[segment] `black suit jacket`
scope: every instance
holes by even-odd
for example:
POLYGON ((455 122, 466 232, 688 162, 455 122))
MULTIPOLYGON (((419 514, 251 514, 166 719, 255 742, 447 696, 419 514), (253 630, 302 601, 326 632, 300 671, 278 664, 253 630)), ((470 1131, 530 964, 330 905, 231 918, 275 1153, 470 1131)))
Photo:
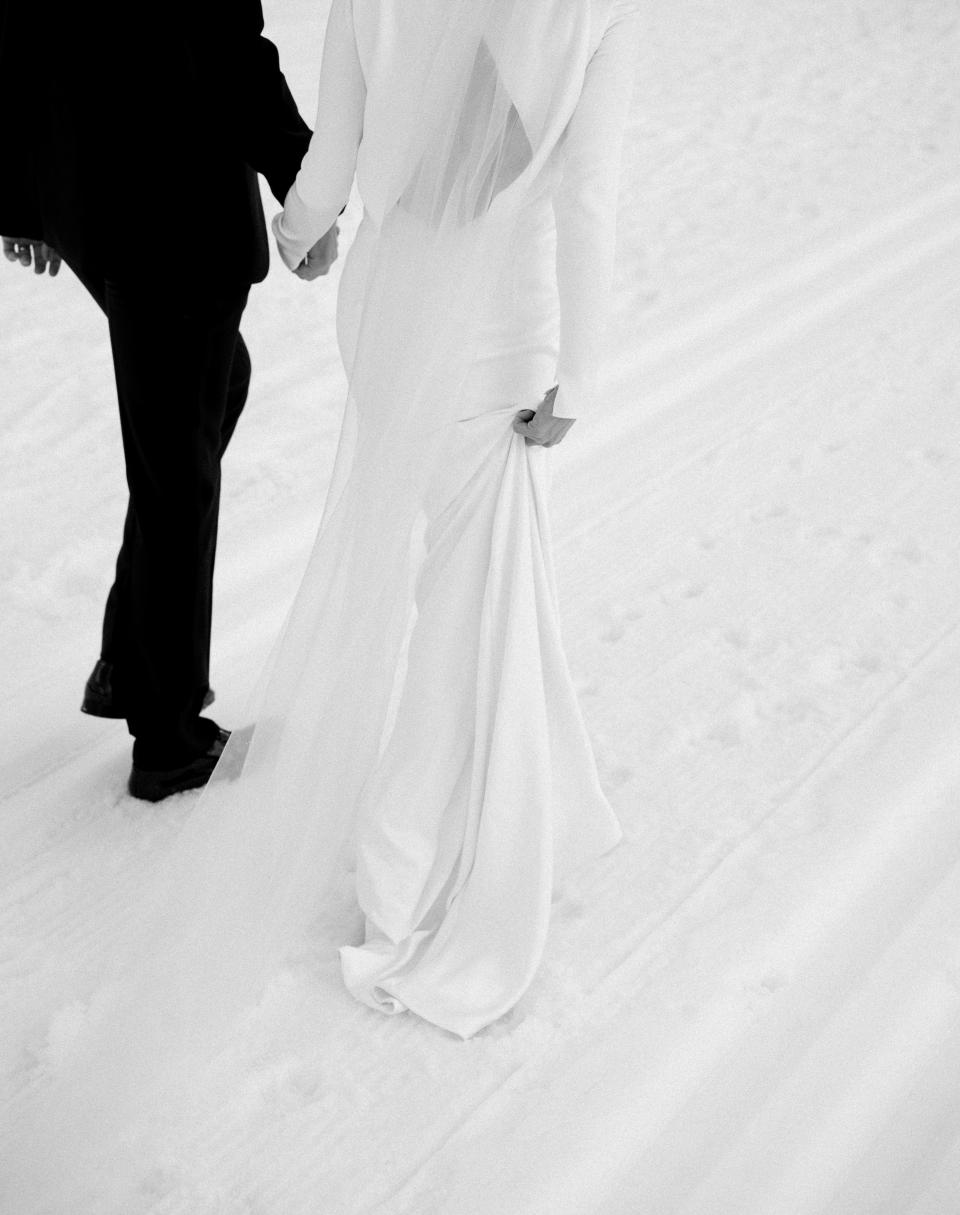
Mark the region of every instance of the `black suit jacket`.
POLYGON ((281 73, 275 46, 264 37, 261 0, 163 0, 163 4, 125 0, 0 0, 0 128, 5 148, 0 167, 0 231, 7 235, 43 237, 73 264, 117 279, 248 284, 264 278, 270 258, 256 172, 262 173, 280 202, 292 183, 311 138, 281 73))

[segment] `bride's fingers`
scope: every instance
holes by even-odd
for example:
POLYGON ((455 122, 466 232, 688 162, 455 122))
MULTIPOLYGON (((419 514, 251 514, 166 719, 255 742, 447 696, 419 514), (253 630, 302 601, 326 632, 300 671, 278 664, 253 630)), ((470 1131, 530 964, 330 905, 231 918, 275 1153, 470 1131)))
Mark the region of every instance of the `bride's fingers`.
POLYGON ((536 443, 538 444, 543 442, 543 435, 541 430, 534 428, 533 422, 521 420, 519 416, 514 422, 512 428, 516 434, 520 435, 529 443, 536 443))
POLYGON ((573 423, 574 419, 557 418, 551 417, 545 432, 544 446, 551 447, 560 443, 565 437, 573 423))
POLYGON ((546 447, 552 447, 561 442, 566 432, 566 428, 551 424, 543 441, 542 445, 546 447))
POLYGON ((576 418, 555 417, 552 420, 557 429, 557 436, 554 442, 559 443, 565 437, 576 421, 576 418))
POLYGON ((540 412, 535 414, 527 409, 516 415, 513 425, 513 430, 524 437, 528 443, 548 447, 553 446, 562 441, 575 419, 557 418, 540 412))

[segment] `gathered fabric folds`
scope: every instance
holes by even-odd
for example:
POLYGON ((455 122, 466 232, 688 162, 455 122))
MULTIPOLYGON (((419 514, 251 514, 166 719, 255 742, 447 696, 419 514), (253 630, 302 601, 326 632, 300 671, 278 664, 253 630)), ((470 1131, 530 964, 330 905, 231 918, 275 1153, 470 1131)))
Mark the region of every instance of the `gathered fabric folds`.
POLYGON ((426 528, 416 596, 416 616, 396 718, 386 748, 362 795, 357 828, 357 892, 368 925, 366 942, 340 951, 346 983, 358 998, 386 1012, 409 1008, 436 1024, 466 1037, 508 1011, 528 986, 542 953, 557 874, 614 844, 619 835, 600 788, 561 647, 547 527, 544 452, 529 448, 510 429, 513 406, 453 424, 447 430, 440 473, 426 500, 426 528))

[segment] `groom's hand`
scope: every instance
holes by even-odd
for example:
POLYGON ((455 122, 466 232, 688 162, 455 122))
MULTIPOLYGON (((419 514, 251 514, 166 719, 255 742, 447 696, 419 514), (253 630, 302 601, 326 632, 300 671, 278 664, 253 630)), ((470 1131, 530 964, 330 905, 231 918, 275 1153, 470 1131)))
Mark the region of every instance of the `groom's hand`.
POLYGON ((42 241, 31 238, 2 236, 3 254, 9 262, 18 262, 27 269, 33 264, 36 274, 42 275, 48 268, 51 277, 55 277, 60 270, 62 259, 57 251, 42 241))
POLYGON ((331 229, 311 248, 304 260, 294 272, 297 276, 306 281, 311 281, 328 273, 338 256, 338 246, 339 226, 335 223, 331 229))

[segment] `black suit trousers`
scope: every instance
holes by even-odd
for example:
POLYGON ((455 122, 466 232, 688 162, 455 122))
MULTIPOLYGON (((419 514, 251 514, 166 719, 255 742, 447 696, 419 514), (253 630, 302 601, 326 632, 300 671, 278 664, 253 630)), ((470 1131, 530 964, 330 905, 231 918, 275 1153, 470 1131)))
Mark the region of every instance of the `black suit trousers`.
POLYGON ((114 666, 114 694, 127 708, 127 723, 134 740, 134 763, 151 770, 176 767, 208 749, 217 727, 199 714, 209 678, 213 574, 216 553, 222 458, 247 398, 251 362, 239 329, 248 294, 248 287, 179 291, 147 282, 113 282, 86 266, 73 268, 108 317, 129 494, 123 540, 105 610, 101 655, 114 666))

